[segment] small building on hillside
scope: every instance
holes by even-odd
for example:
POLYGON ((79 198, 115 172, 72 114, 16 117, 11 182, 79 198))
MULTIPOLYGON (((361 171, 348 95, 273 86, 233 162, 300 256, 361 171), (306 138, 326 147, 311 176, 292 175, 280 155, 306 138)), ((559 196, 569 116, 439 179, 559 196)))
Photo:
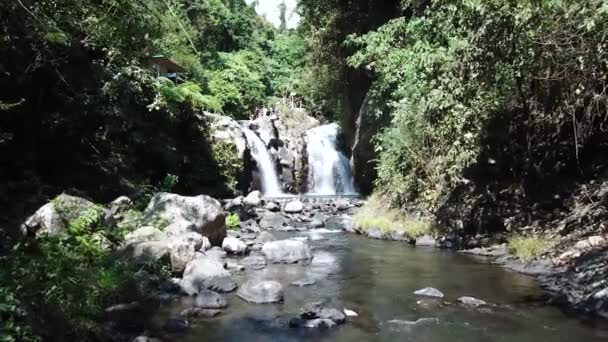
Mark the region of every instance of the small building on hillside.
POLYGON ((184 81, 180 74, 184 73, 185 69, 167 57, 162 55, 153 55, 149 60, 150 64, 154 67, 158 77, 165 77, 173 80, 176 84, 184 81))

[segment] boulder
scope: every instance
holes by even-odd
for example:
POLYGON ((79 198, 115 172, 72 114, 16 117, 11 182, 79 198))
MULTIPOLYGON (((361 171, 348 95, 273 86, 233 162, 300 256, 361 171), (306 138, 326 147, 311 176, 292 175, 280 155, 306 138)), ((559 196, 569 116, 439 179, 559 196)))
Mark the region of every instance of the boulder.
POLYGON ((212 248, 211 242, 209 240, 206 236, 203 236, 202 240, 202 244, 199 250, 200 251, 204 252, 207 251, 212 248))
POLYGON ((274 241, 277 239, 269 232, 264 231, 260 233, 256 239, 256 242, 261 243, 263 244, 269 242, 274 241))
POLYGON ((268 303, 273 303, 283 301, 284 294, 282 285, 276 281, 254 280, 249 280, 242 285, 237 293, 239 297, 248 302, 259 304, 268 303))
POLYGON ((262 202, 261 197, 261 192, 257 190, 250 192, 243 200, 243 204, 250 207, 258 207, 260 206, 262 202))
POLYGON ((303 211, 304 207, 303 203, 301 201, 297 200, 293 200, 285 204, 283 211, 287 213, 299 213, 303 211))
POLYGON ((183 278, 180 283, 181 288, 186 294, 191 295, 197 294, 203 290, 207 289, 223 293, 234 291, 237 287, 237 284, 232 279, 229 272, 225 270, 222 264, 213 258, 207 257, 199 257, 189 263, 184 272, 183 278))
POLYGON ((171 268, 173 272, 177 274, 181 274, 185 269, 188 263, 195 259, 196 251, 196 243, 190 241, 186 238, 182 239, 178 239, 172 240, 169 244, 170 256, 171 268))
POLYGON ((137 264, 146 264, 151 262, 156 263, 161 262, 164 260, 169 260, 170 250, 168 241, 144 241, 140 242, 136 242, 128 244, 121 250, 121 254, 137 264))
POLYGON ((370 228, 365 231, 366 236, 372 239, 384 239, 384 234, 380 229, 371 227, 373 228, 370 228))
POLYGON ((125 241, 128 243, 135 242, 154 241, 158 241, 166 237, 164 232, 152 226, 143 226, 125 235, 125 241))
POLYGON ((488 304, 484 301, 473 297, 465 296, 463 296, 458 298, 458 301, 463 304, 469 306, 479 306, 486 305, 488 304))
POLYGON ((308 263, 313 257, 312 253, 308 245, 304 242, 291 240, 282 240, 278 241, 273 241, 265 243, 262 248, 262 252, 269 261, 273 263, 284 263, 289 264, 301 262, 308 263))
POLYGON ((415 245, 418 246, 435 247, 437 244, 435 238, 430 235, 427 234, 416 238, 415 245))
POLYGON ((40 208, 22 224, 20 228, 23 235, 33 235, 45 233, 45 234, 56 235, 65 232, 70 223, 80 217, 87 212, 93 210, 103 212, 102 208, 94 203, 82 198, 65 194, 61 194, 51 201, 40 208))
POLYGON ((264 207, 264 209, 265 209, 271 212, 276 212, 280 211, 280 206, 278 203, 270 201, 269 203, 268 201, 264 207))
POLYGON ((222 249, 228 253, 231 254, 245 254, 247 251, 247 245, 242 241, 237 238, 233 237, 226 237, 223 241, 222 245, 222 249))
POLYGON ((428 287, 421 289, 414 292, 414 294, 421 296, 433 297, 438 298, 443 298, 444 294, 440 291, 437 289, 431 287, 428 287))
POLYGON ((325 220, 327 219, 325 215, 321 213, 316 213, 312 218, 310 225, 314 228, 323 228, 325 225, 325 220))
POLYGON ((108 206, 110 213, 110 214, 114 216, 118 214, 126 211, 132 208, 133 204, 132 200, 128 197, 124 196, 120 196, 111 202, 108 206))
POLYGON ((314 279, 310 278, 302 278, 291 283, 292 286, 300 287, 309 286, 316 284, 316 282, 314 279))
POLYGON ((240 222, 240 228, 242 232, 247 233, 256 233, 260 231, 260 227, 255 220, 251 219, 243 222, 240 222))
POLYGON ((194 232, 196 231, 196 227, 193 223, 183 220, 178 220, 168 224, 167 226, 163 228, 163 232, 168 235, 171 236, 179 235, 184 234, 190 232, 194 232))
POLYGON ((350 216, 329 216, 325 221, 325 228, 333 230, 342 230, 353 233, 356 232, 355 224, 350 216))
POLYGON ((250 256, 241 260, 241 264, 247 269, 258 270, 266 267, 266 261, 264 257, 260 256, 250 256))
POLYGON ((208 257, 212 258, 219 261, 226 258, 228 253, 221 248, 217 247, 212 247, 212 248, 205 252, 204 254, 208 257))
POLYGON ((226 298, 222 295, 216 292, 209 290, 201 290, 197 295, 194 303, 195 307, 205 309, 222 309, 227 307, 228 305, 226 298))
POLYGON ((263 229, 276 229, 284 226, 287 225, 287 220, 282 214, 278 213, 272 213, 268 212, 270 213, 265 213, 262 217, 259 223, 260 228, 263 229))
POLYGON ((151 200, 144 212, 143 218, 144 222, 151 222, 157 219, 163 219, 170 223, 178 221, 186 221, 192 223, 194 230, 204 236, 208 237, 212 244, 219 245, 226 235, 225 222, 225 217, 220 202, 206 195, 201 195, 194 197, 183 196, 167 193, 158 193, 151 200))

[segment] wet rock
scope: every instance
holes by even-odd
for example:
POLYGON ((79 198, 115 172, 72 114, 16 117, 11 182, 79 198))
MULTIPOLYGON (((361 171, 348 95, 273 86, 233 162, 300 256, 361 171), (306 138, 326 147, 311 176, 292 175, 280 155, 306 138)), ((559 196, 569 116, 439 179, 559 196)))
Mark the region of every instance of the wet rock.
POLYGON ((415 245, 418 246, 435 247, 437 244, 435 238, 427 234, 416 238, 415 245))
POLYGON ((326 219, 325 224, 325 228, 332 230, 341 230, 353 233, 357 230, 351 217, 347 216, 331 216, 326 219))
POLYGON ((208 196, 204 195, 193 197, 179 195, 167 193, 158 193, 152 199, 145 210, 143 216, 144 222, 151 222, 159 219, 163 219, 170 223, 178 221, 186 221, 192 223, 196 232, 204 236, 208 237, 212 244, 219 245, 226 235, 225 222, 225 216, 220 202, 208 196))
POLYGON ((35 235, 44 233, 51 235, 57 235, 65 232, 69 223, 78 218, 85 212, 93 210, 98 211, 103 210, 99 206, 83 198, 72 196, 65 194, 61 194, 52 201, 46 204, 40 208, 21 225, 21 231, 23 235, 35 235))
POLYGON ((206 256, 219 261, 225 259, 227 256, 227 252, 222 249, 218 247, 213 247, 204 253, 206 256))
POLYGON ((280 210, 280 206, 278 203, 270 201, 271 202, 266 203, 265 207, 264 205, 264 209, 265 209, 271 212, 279 212, 280 210))
POLYGON ((249 280, 239 288, 237 295, 245 301, 258 304, 279 302, 283 300, 284 294, 282 285, 276 281, 254 280, 249 280))
POLYGON ((225 270, 222 264, 215 259, 206 256, 204 257, 200 257, 190 262, 185 269, 183 278, 180 284, 182 291, 189 295, 193 295, 197 294, 201 291, 207 289, 223 293, 234 291, 237 287, 237 284, 232 279, 229 272, 225 270))
POLYGON ((240 228, 242 232, 247 233, 256 233, 260 232, 260 227, 255 220, 248 220, 240 223, 240 228))
POLYGON ((384 234, 380 229, 376 228, 370 228, 365 231, 366 236, 372 239, 382 239, 384 238, 384 234))
POLYGON ((188 308, 186 309, 185 309, 180 312, 180 316, 188 318, 212 318, 220 315, 223 312, 220 310, 212 309, 192 308, 188 308))
POLYGON ((388 233, 388 238, 393 241, 407 241, 410 239, 404 231, 397 230, 393 230, 388 233))
POLYGON ((231 254, 245 254, 247 251, 247 245, 242 241, 234 237, 226 237, 223 242, 222 245, 222 249, 228 253, 231 254))
POLYGON ((484 301, 473 297, 465 296, 463 296, 458 298, 458 301, 463 304, 469 306, 479 306, 486 305, 488 304, 484 301))
POLYGON ((134 342, 161 342, 163 341, 157 338, 153 338, 145 336, 138 336, 131 341, 134 342))
POLYGON ((216 292, 209 290, 201 290, 197 295, 195 299, 194 305, 198 308, 209 309, 220 309, 227 308, 228 304, 224 296, 216 292))
POLYGON ((245 269, 245 267, 241 264, 237 262, 232 260, 228 260, 226 263, 225 268, 229 270, 233 270, 239 272, 244 271, 245 269))
POLYGON ((312 218, 312 219, 310 223, 311 227, 316 228, 321 228, 325 227, 325 223, 326 217, 324 214, 320 213, 316 213, 312 218))
POLYGON ((199 250, 203 252, 207 251, 212 248, 212 246, 208 238, 204 236, 203 237, 201 247, 199 250))
POLYGON ((164 330, 170 333, 182 333, 186 331, 190 326, 189 322, 187 319, 181 318, 173 318, 168 320, 167 321, 163 327, 164 330))
POLYGON ((261 197, 261 192, 256 190, 251 192, 243 199, 243 204, 250 207, 258 207, 260 206, 262 202, 261 197))
POLYGON ((258 270, 266 267, 266 261, 264 257, 260 256, 250 256, 241 260, 241 264, 247 269, 258 270))
POLYGON ((333 308, 326 308, 322 306, 322 303, 318 302, 306 304, 301 310, 300 317, 290 320, 290 327, 322 328, 323 327, 327 328, 332 327, 338 324, 342 324, 345 322, 346 318, 345 314, 338 310, 333 308))
POLYGON ((358 317, 358 315, 355 311, 347 309, 348 308, 344 308, 344 310, 343 311, 346 317, 358 317))
POLYGON ((349 201, 345 199, 340 199, 335 202, 335 206, 337 210, 342 211, 347 210, 351 208, 351 205, 349 201))
POLYGON ((283 211, 287 213, 299 213, 303 211, 304 207, 304 206, 302 202, 298 200, 294 200, 294 201, 289 202, 284 206, 283 211))
POLYGON ((282 240, 278 241, 273 241, 265 243, 262 248, 262 252, 269 261, 273 263, 284 263, 289 264, 301 262, 306 263, 312 260, 313 256, 309 246, 303 242, 291 240, 282 240))
POLYGON ((435 288, 430 287, 426 287, 426 288, 421 289, 414 292, 415 295, 431 297, 439 298, 443 298, 445 296, 442 292, 435 288))
POLYGON ((263 231, 259 234, 256 240, 256 242, 261 243, 263 244, 268 242, 275 241, 276 239, 272 233, 263 231))
POLYGON ((125 240, 127 243, 134 242, 153 241, 157 241, 162 239, 166 237, 164 232, 152 226, 143 226, 125 235, 125 240))
POLYGON ((268 212, 263 215, 259 223, 259 227, 262 229, 277 229, 286 225, 287 225, 287 220, 282 214, 278 213, 272 213, 268 212))
POLYGON ((294 281, 290 284, 293 286, 302 287, 306 286, 310 286, 316 284, 316 282, 314 279, 310 278, 305 278, 294 281))
POLYGON ((314 319, 310 320, 296 319, 292 319, 290 322, 290 327, 299 327, 319 329, 328 329, 337 326, 335 322, 329 319, 314 319))

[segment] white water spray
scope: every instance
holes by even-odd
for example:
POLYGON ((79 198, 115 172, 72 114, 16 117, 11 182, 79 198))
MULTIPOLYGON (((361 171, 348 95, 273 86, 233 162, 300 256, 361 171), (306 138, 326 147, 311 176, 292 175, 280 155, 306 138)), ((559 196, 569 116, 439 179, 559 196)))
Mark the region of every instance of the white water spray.
POLYGON ((262 193, 266 196, 271 196, 278 197, 284 195, 280 185, 275 167, 270 154, 261 138, 248 128, 242 127, 243 131, 245 134, 251 150, 251 154, 253 158, 257 163, 261 179, 262 193))
POLYGON ((314 194, 324 195, 343 194, 349 194, 356 193, 350 167, 348 158, 338 150, 337 143, 339 127, 334 123, 313 128, 307 131, 306 135, 309 169, 309 191, 314 194))

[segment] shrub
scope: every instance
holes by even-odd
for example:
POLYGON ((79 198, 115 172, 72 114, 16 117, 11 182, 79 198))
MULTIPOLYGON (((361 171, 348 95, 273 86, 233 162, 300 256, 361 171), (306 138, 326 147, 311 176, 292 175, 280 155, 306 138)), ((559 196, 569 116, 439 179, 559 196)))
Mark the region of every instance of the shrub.
POLYGON ((409 238, 414 239, 422 235, 431 233, 433 229, 432 223, 428 220, 415 218, 405 215, 398 210, 388 207, 383 199, 377 195, 373 195, 369 197, 364 206, 357 211, 354 217, 354 221, 357 226, 364 231, 373 228, 380 229, 384 234, 393 231, 404 232, 409 238))
POLYGON ((536 236, 530 236, 512 235, 508 240, 508 246, 511 253, 517 257, 523 262, 528 262, 533 260, 537 258, 542 255, 549 245, 548 241, 540 237, 536 236))
POLYGON ((226 226, 226 228, 229 230, 235 230, 239 229, 240 225, 240 220, 239 216, 235 213, 232 213, 227 216, 226 217, 226 222, 225 220, 226 226))

